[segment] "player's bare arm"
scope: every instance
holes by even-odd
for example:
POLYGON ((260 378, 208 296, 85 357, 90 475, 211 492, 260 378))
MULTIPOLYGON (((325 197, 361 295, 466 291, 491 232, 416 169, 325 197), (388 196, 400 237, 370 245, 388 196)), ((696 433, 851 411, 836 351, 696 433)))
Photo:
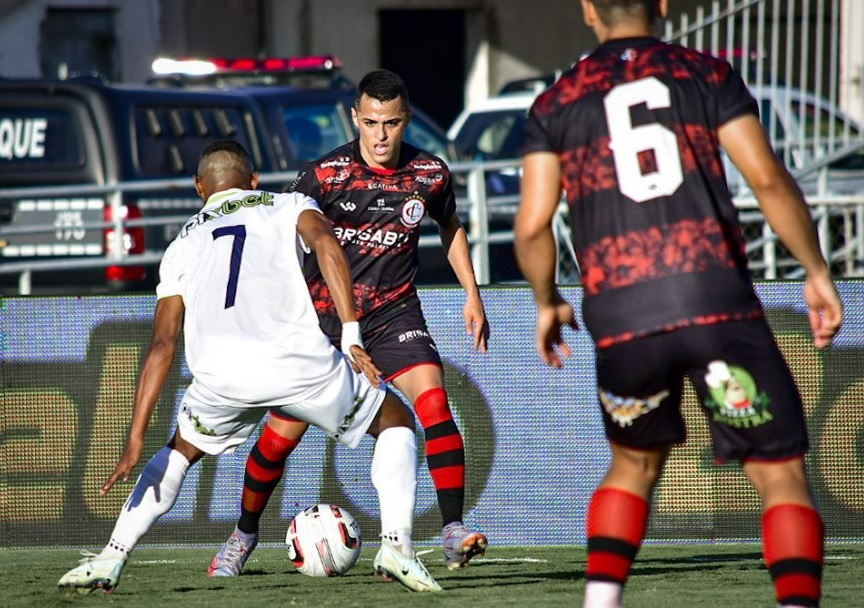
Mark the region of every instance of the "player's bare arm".
POLYGON ((561 174, 558 157, 553 153, 539 152, 526 155, 524 159, 521 198, 514 224, 516 258, 521 271, 532 289, 538 309, 537 330, 537 348, 542 360, 552 367, 563 367, 563 358, 568 357, 573 353, 562 337, 561 328, 565 325, 578 330, 572 306, 562 298, 555 283, 557 252, 552 226, 552 222, 560 197, 561 174))
POLYGON ((810 322, 817 348, 828 346, 841 327, 843 313, 841 300, 831 279, 829 269, 819 246, 818 239, 809 209, 797 184, 776 156, 757 118, 751 114, 730 121, 718 130, 720 143, 750 185, 768 222, 783 243, 801 264, 806 273, 804 296, 809 309, 810 322))
MULTIPOLYGON (((344 326, 357 327, 356 305, 354 299, 350 271, 347 257, 333 231, 331 222, 322 214, 316 211, 306 210, 301 213, 297 223, 298 233, 315 254, 323 277, 329 288, 339 317, 344 326)), ((350 359, 355 371, 362 371, 376 387, 380 385, 380 370, 369 355, 360 345, 361 341, 358 327, 355 339, 351 340, 350 351, 351 355, 350 359)), ((343 352, 347 345, 343 334, 343 352)))
POLYGON ((473 269, 468 242, 467 234, 456 213, 453 213, 448 222, 440 227, 441 241, 449 263, 466 294, 466 300, 463 310, 467 333, 472 335, 474 349, 487 353, 490 330, 482 299, 473 269))
POLYGON ((182 326, 185 308, 181 296, 173 296, 157 300, 152 336, 145 361, 136 386, 131 424, 125 449, 113 472, 100 489, 100 494, 105 495, 119 479, 127 481, 132 471, 139 461, 144 447, 144 438, 154 410, 174 360, 176 345, 182 326))

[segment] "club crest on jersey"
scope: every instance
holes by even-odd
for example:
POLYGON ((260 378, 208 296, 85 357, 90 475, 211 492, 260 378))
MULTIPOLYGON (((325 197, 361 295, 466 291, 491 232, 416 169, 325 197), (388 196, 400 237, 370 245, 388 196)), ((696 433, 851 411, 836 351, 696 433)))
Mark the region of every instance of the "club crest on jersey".
POLYGON ((760 393, 751 374, 743 368, 729 365, 725 361, 716 360, 707 365, 708 372, 705 376, 708 392, 704 405, 713 413, 714 421, 738 428, 748 428, 758 426, 774 419, 767 407, 771 400, 764 391, 760 393))
POLYGON ((601 403, 614 422, 623 428, 632 425, 635 419, 656 409, 665 398, 669 396, 669 391, 665 390, 659 392, 646 398, 622 397, 605 390, 599 390, 599 396, 601 403))
POLYGON ((426 212, 425 201, 419 194, 415 192, 406 199, 402 207, 401 214, 401 220, 404 225, 408 227, 412 227, 418 225, 422 220, 426 212))

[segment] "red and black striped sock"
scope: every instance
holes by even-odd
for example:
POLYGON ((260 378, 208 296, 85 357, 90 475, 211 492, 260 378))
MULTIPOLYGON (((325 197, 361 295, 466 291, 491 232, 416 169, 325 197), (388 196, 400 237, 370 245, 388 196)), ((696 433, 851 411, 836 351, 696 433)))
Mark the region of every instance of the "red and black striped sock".
POLYGON ((285 461, 300 442, 284 438, 265 425, 260 437, 252 449, 246 462, 241 507, 241 513, 237 526, 240 531, 247 533, 257 533, 261 516, 284 473, 285 461))
POLYGON ((465 466, 465 456, 463 438, 452 416, 446 391, 442 388, 435 388, 422 393, 415 402, 414 409, 425 432, 427 464, 435 487, 444 525, 461 520, 464 506, 465 466))
POLYGON ((781 504, 768 509, 762 516, 762 530, 765 561, 771 575, 779 604, 812 607, 818 607, 821 595, 822 568, 824 559, 824 528, 820 513, 808 506, 797 504, 781 504))
POLYGON ((623 586, 628 578, 632 564, 639 550, 646 531, 650 508, 648 501, 636 494, 613 488, 599 488, 595 492, 590 503, 587 518, 587 544, 588 550, 586 580, 617 583, 623 586))

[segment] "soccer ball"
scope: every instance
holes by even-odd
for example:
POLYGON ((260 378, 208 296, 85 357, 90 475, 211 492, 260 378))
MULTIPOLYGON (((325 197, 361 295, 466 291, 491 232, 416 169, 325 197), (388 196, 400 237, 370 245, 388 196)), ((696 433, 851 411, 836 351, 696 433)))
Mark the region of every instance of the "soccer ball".
POLYGON ((346 510, 331 504, 318 504, 304 510, 295 516, 290 525, 286 537, 289 558, 298 571, 306 575, 316 577, 331 577, 345 574, 354 566, 360 556, 362 543, 359 525, 353 516, 346 510))

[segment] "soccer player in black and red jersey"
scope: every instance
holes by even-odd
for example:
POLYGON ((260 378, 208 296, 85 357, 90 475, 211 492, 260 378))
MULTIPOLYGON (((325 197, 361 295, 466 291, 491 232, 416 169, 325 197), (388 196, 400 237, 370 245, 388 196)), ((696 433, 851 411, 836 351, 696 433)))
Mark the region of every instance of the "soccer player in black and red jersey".
POLYGON ((652 23, 667 10, 663 0, 581 0, 585 20, 601 44, 534 102, 527 125, 521 200, 515 224, 517 258, 537 303, 537 348, 544 363, 560 368, 571 352, 561 332, 565 326, 578 330, 573 310, 554 285, 555 245, 550 225, 563 188, 569 208, 573 243, 579 259, 583 293, 583 320, 594 341, 599 401, 611 452, 611 466, 592 497, 587 516, 588 551, 584 607, 620 607, 623 587, 646 531, 651 496, 672 446, 686 439, 680 408, 684 378, 689 377, 709 421, 715 457, 720 461, 737 459, 761 499, 764 555, 780 606, 817 606, 820 600, 824 537, 822 520, 812 501, 804 463, 808 440, 801 398, 767 324, 748 271, 742 234, 723 172, 721 147, 748 181, 768 222, 805 270, 804 295, 816 348, 828 347, 841 325, 842 305, 817 241, 809 210, 795 182, 774 155, 758 118, 758 108, 742 80, 726 62, 653 38, 652 23))
MULTIPOLYGON (((445 561, 450 570, 464 567, 473 556, 485 553, 487 537, 463 525, 465 477, 465 454, 462 436, 454 420, 444 386, 443 364, 425 321, 414 283, 418 268, 419 224, 427 214, 438 223, 443 247, 467 298, 462 312, 475 349, 486 352, 489 333, 488 321, 471 263, 466 232, 457 215, 449 169, 443 160, 402 141, 411 116, 408 91, 401 77, 387 69, 369 72, 359 83, 352 116, 360 137, 307 164, 289 189, 313 197, 330 220, 349 260, 353 282, 362 342, 380 369, 383 378, 394 385, 411 403, 425 433, 427 461, 436 492, 444 526, 442 536, 445 561)), ((282 475, 287 457, 299 443, 308 424, 272 413, 247 461, 240 516, 235 531, 211 563, 210 576, 238 576, 257 541, 260 518, 282 475)), ((336 344, 344 333, 329 290, 313 260, 307 270, 307 278, 322 328, 336 344)), ((403 538, 389 539, 413 556, 408 530, 403 538)))

